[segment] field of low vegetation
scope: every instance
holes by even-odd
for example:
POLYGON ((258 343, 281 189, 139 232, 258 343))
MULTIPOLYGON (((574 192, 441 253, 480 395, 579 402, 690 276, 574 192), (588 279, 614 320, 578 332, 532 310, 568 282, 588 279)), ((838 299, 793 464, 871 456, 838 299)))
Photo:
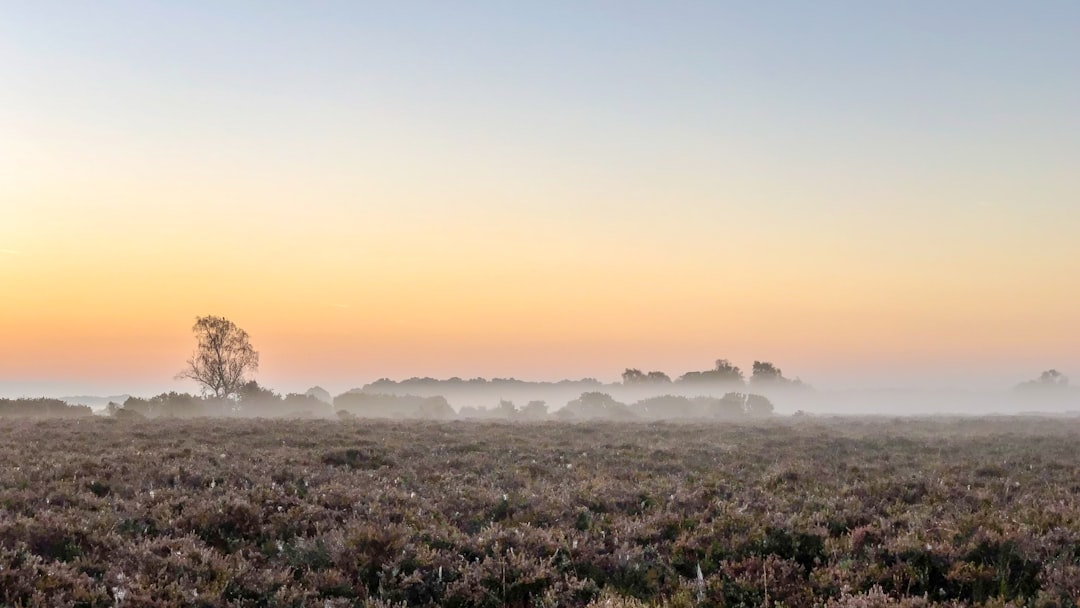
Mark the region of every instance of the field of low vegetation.
POLYGON ((49 420, 0 420, 0 606, 560 606, 890 606, 972 605, 1076 606, 1080 591, 1080 425, 1078 419, 1012 418, 917 420, 792 418, 722 423, 538 422, 190 419, 126 420, 104 416, 49 420))

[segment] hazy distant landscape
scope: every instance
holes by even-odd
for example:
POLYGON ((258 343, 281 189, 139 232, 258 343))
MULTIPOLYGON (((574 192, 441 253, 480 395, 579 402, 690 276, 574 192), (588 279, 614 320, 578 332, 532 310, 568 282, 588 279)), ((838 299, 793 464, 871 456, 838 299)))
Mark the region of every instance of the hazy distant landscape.
POLYGON ((259 370, 260 355, 247 331, 225 316, 198 316, 192 330, 196 345, 185 366, 174 379, 194 382, 201 391, 197 394, 172 391, 148 397, 135 396, 0 399, 0 417, 50 418, 104 415, 126 419, 223 417, 451 420, 456 419, 519 421, 658 421, 663 420, 736 421, 786 415, 912 416, 929 415, 1080 414, 1080 388, 1070 386, 1069 377, 1053 368, 1004 392, 923 391, 818 391, 799 377, 790 378, 773 362, 754 360, 748 373, 728 359, 716 359, 710 369, 688 371, 673 378, 663 371, 625 368, 619 382, 603 383, 593 378, 547 382, 523 381, 511 378, 448 378, 414 377, 400 381, 384 378, 334 396, 319 385, 300 393, 281 394, 259 384, 253 377, 259 370))
POLYGON ((1080 2, 1065 0, 726 2, 711 0, 650 1, 286 2, 0 1, 0 608, 1079 608, 1080 586, 1080 2))
MULTIPOLYGON (((617 420, 739 419, 745 417, 800 415, 848 416, 1009 415, 1080 415, 1080 387, 1070 386, 1068 377, 1053 369, 1008 391, 908 389, 819 390, 801 381, 788 380, 772 363, 756 362, 779 375, 764 377, 760 373, 745 380, 740 373, 723 381, 716 378, 717 369, 688 372, 674 379, 654 370, 652 379, 638 369, 626 369, 621 382, 604 383, 592 378, 546 382, 475 378, 379 380, 334 396, 317 385, 302 393, 280 394, 251 380, 230 400, 204 395, 173 392, 144 397, 125 395, 106 397, 80 396, 45 398, 0 399, 0 415, 46 417, 67 411, 54 407, 63 404, 87 408, 70 412, 115 416, 182 417, 217 416, 330 418, 344 416, 397 419, 576 420, 604 419, 617 420)), ((724 359, 723 364, 739 370, 724 359)))

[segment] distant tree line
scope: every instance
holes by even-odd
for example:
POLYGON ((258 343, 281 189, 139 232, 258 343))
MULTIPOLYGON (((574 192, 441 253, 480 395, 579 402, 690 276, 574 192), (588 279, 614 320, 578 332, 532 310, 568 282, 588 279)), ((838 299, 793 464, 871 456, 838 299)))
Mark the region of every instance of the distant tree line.
POLYGON ((321 395, 330 396, 323 389, 316 387, 303 394, 291 393, 281 395, 250 380, 236 390, 234 399, 214 395, 198 396, 185 393, 169 392, 148 398, 130 397, 122 403, 110 403, 106 410, 106 414, 127 418, 196 417, 225 415, 259 417, 312 417, 321 415, 329 407, 321 395))
MULTIPOLYGON (((754 361, 749 378, 727 359, 717 359, 712 369, 687 372, 673 380, 665 372, 626 368, 619 384, 606 385, 619 394, 636 393, 622 387, 673 385, 727 387, 722 397, 665 395, 653 396, 628 404, 617 401, 611 394, 598 390, 606 386, 592 378, 554 382, 527 382, 509 378, 446 379, 412 378, 398 382, 385 378, 333 398, 318 386, 303 394, 291 393, 283 395, 261 386, 249 376, 258 370, 259 354, 251 345, 248 334, 225 317, 199 316, 192 328, 197 341, 195 350, 177 377, 196 381, 202 389, 202 396, 170 392, 147 398, 130 397, 122 403, 109 403, 105 413, 123 419, 218 416, 281 417, 318 417, 415 418, 437 420, 460 418, 481 418, 515 420, 548 420, 700 418, 723 419, 767 416, 773 413, 773 404, 762 394, 737 390, 745 387, 767 392, 779 388, 809 388, 798 378, 786 378, 779 367, 768 361, 754 361), (511 400, 501 399, 497 408, 465 407, 456 413, 444 395, 465 393, 476 388, 513 392, 523 388, 558 388, 561 399, 582 389, 581 395, 554 412, 549 412, 545 401, 532 400, 519 408, 511 400), (409 394, 410 389, 422 395, 409 394)), ((73 418, 92 415, 93 409, 53 399, 0 399, 0 417, 56 417, 73 418)), ((1068 378, 1056 370, 1048 370, 1035 380, 1018 385, 1018 390, 1068 388, 1068 378)))
POLYGON ((374 393, 412 389, 422 390, 441 389, 453 390, 458 389, 502 387, 534 387, 538 388, 547 387, 601 387, 605 384, 594 378, 568 379, 551 382, 541 382, 521 380, 513 378, 496 378, 488 379, 480 377, 469 379, 454 377, 443 379, 428 377, 414 377, 398 381, 387 378, 383 378, 367 384, 361 387, 362 391, 374 393))
MULTIPOLYGON (((550 410, 546 401, 530 400, 519 406, 511 400, 501 399, 496 407, 465 406, 456 412, 444 396, 383 393, 370 390, 371 385, 333 397, 325 389, 315 387, 303 393, 280 394, 249 379, 229 397, 170 392, 147 398, 129 397, 122 403, 110 403, 103 413, 120 419, 185 418, 216 416, 250 417, 375 418, 443 420, 470 419, 531 421, 612 419, 619 420, 698 419, 734 420, 770 416, 775 409, 766 396, 750 391, 737 390, 725 391, 722 396, 685 396, 666 394, 624 403, 598 389, 604 386, 597 382, 558 409, 550 410)), ((725 360, 719 360, 713 370, 690 372, 667 384, 706 382, 723 385, 722 378, 731 385, 767 388, 777 381, 782 385, 805 386, 797 380, 788 380, 772 363, 756 362, 749 380, 744 379, 739 369, 725 360)), ((92 416, 95 412, 88 406, 68 404, 58 399, 41 398, 23 399, 0 399, 0 418, 78 418, 92 416)), ((1067 397, 1078 394, 1064 374, 1051 368, 1037 378, 1017 385, 1016 390, 1024 393, 1067 397)), ((663 385, 662 373, 628 369, 623 376, 623 384, 655 383, 663 385)), ((386 388, 400 388, 401 383, 385 380, 372 384, 386 388)), ((447 382, 428 379, 412 379, 414 388, 419 384, 447 382)), ((469 382, 478 385, 490 385, 493 381, 479 379, 469 382)), ((513 379, 500 379, 506 385, 519 383, 513 379)), ((578 380, 547 384, 574 385, 578 380)))
MULTIPOLYGON (((739 367, 734 365, 727 359, 717 359, 712 369, 687 372, 675 378, 662 371, 644 371, 638 368, 626 368, 621 377, 621 385, 716 384, 714 385, 809 388, 800 378, 789 378, 784 376, 781 369, 769 361, 754 361, 749 379, 739 367)), ((599 389, 607 385, 594 378, 566 379, 553 382, 539 382, 520 380, 513 378, 499 378, 487 379, 480 377, 469 379, 454 377, 443 379, 427 377, 414 377, 398 381, 383 378, 363 386, 362 390, 373 393, 392 392, 413 389, 420 391, 494 388, 517 387, 527 388, 566 387, 578 387, 584 389, 599 389)))
POLYGON ((712 369, 701 371, 689 371, 673 380, 665 373, 660 371, 645 372, 636 368, 627 368, 622 375, 622 384, 710 383, 715 384, 769 386, 775 387, 782 386, 803 388, 808 386, 799 378, 792 379, 786 378, 778 366, 766 361, 754 361, 750 378, 745 378, 743 371, 726 359, 717 359, 712 369))
MULTIPOLYGON (((752 393, 730 392, 720 397, 688 397, 668 395, 648 398, 632 403, 619 402, 609 394, 597 391, 587 391, 555 411, 549 411, 546 401, 532 400, 519 407, 509 400, 503 400, 494 408, 467 406, 456 412, 445 397, 383 394, 352 390, 331 399, 325 390, 316 387, 303 394, 291 393, 282 395, 249 380, 237 393, 236 399, 169 392, 147 398, 129 397, 122 403, 110 403, 102 414, 128 420, 221 416, 230 417, 289 418, 371 418, 439 420, 472 419, 525 421, 561 420, 649 420, 682 418, 731 420, 767 416, 773 414, 773 405, 766 397, 752 393)), ((12 401, 0 399, 0 417, 84 417, 94 415, 90 407, 69 405, 57 399, 24 399, 12 401)))

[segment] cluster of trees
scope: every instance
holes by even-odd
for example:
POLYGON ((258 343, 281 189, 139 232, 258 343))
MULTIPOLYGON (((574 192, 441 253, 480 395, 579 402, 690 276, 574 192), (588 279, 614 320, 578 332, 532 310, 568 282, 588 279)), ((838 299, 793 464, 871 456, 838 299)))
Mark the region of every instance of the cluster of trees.
MULTIPOLYGON (((751 374, 748 379, 742 370, 727 359, 718 359, 712 369, 701 371, 689 371, 674 379, 663 371, 646 371, 636 368, 628 368, 622 373, 621 384, 639 386, 673 384, 704 384, 809 387, 800 378, 786 378, 779 367, 769 361, 754 361, 751 374)), ((487 379, 480 377, 469 379, 454 377, 443 379, 427 377, 414 377, 399 381, 383 378, 363 386, 362 391, 374 393, 398 393, 411 390, 421 393, 436 391, 456 392, 471 389, 554 388, 578 388, 583 390, 598 389, 608 386, 594 378, 566 379, 554 382, 537 382, 520 380, 513 378, 499 378, 487 379)))
POLYGON ((1049 389, 1065 389, 1069 387, 1069 379, 1067 376, 1055 369, 1051 369, 1044 372, 1036 379, 1021 383, 1017 388, 1021 390, 1029 390, 1034 389, 1038 390, 1049 389))
POLYGON ((195 396, 187 393, 167 392, 148 398, 130 397, 121 404, 111 402, 106 409, 107 414, 122 418, 194 417, 227 415, 257 417, 303 417, 324 415, 328 409, 329 393, 317 386, 302 394, 292 393, 282 395, 260 385, 252 379, 237 389, 233 398, 214 395, 195 396), (327 399, 320 398, 325 394, 327 399))
POLYGON ((148 398, 129 397, 121 404, 110 402, 106 408, 106 414, 120 418, 190 417, 206 416, 215 411, 227 411, 231 404, 227 400, 214 398, 209 399, 197 397, 186 393, 169 392, 148 398))
POLYGON ((644 372, 635 368, 627 368, 622 375, 622 383, 628 385, 678 383, 700 383, 741 385, 774 386, 807 387, 799 378, 791 379, 784 377, 782 371, 773 363, 765 361, 754 361, 750 378, 746 379, 742 370, 727 359, 717 359, 713 368, 708 370, 687 372, 673 381, 666 373, 659 371, 644 372))

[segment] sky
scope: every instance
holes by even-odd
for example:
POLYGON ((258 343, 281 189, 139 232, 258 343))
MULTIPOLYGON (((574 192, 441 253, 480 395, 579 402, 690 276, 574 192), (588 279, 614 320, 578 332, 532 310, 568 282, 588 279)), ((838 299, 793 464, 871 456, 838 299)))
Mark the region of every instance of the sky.
POLYGON ((196 345, 190 329, 197 315, 224 315, 247 331, 261 356, 260 383, 286 392, 320 384, 337 392, 383 377, 617 378, 626 366, 682 374, 726 357, 745 368, 760 358, 820 387, 1008 387, 1050 368, 1080 374, 1080 2, 568 2, 56 2, 0 3, 0 395, 196 391, 175 377, 196 345))

